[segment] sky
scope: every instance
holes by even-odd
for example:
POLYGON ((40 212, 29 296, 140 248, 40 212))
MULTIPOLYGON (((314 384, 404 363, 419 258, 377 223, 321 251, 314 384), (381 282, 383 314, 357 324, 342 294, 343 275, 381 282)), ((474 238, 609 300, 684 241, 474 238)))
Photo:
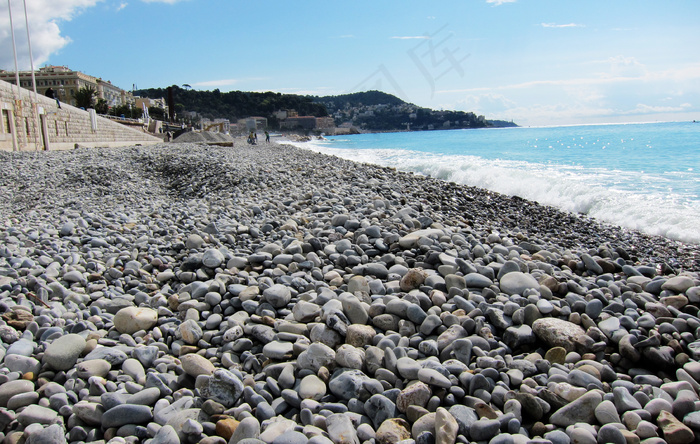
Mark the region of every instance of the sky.
POLYGON ((693 0, 587 0, 444 0, 440 1, 388 0, 323 1, 317 0, 28 0, 26 20, 23 0, 0 0, 0 69, 15 71, 8 8, 11 3, 19 65, 22 71, 30 67, 26 25, 28 20, 34 66, 60 65, 105 79, 124 89, 187 85, 200 90, 272 91, 297 94, 332 95, 376 89, 390 93, 416 105, 436 109, 471 111, 491 119, 512 120, 523 126, 700 120, 700 2, 693 0))

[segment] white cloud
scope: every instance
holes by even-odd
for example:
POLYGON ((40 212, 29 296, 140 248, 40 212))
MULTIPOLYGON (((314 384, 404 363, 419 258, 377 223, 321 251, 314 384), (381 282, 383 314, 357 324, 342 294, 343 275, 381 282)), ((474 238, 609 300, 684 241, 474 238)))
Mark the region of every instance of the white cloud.
POLYGON ((428 40, 432 38, 429 36, 392 36, 391 39, 410 40, 415 39, 419 39, 428 40))
POLYGON ((220 80, 216 80, 206 81, 191 83, 192 86, 197 87, 209 87, 230 86, 238 83, 241 81, 238 79, 222 79, 220 80))
POLYGON ((633 115, 638 114, 646 114, 669 113, 674 113, 687 111, 693 108, 690 103, 684 103, 677 106, 658 106, 643 104, 639 103, 634 109, 626 110, 621 114, 629 114, 633 115))
POLYGON ((541 23, 541 26, 545 28, 564 28, 581 27, 585 27, 585 25, 573 23, 564 24, 548 23, 541 23))
POLYGON ((640 77, 645 76, 648 72, 645 66, 633 57, 627 57, 620 55, 621 56, 612 57, 608 59, 610 66, 610 77, 640 77))
POLYGON ((117 7, 117 11, 120 11, 128 6, 128 3, 124 2, 123 2, 117 7))
MULTIPOLYGON (((27 2, 27 17, 29 25, 32 50, 35 68, 45 63, 51 55, 70 43, 70 38, 61 34, 59 24, 63 21, 69 21, 86 9, 94 6, 102 0, 35 0, 27 2)), ((30 63, 24 10, 24 6, 18 2, 13 2, 12 11, 19 68, 25 70, 30 68, 30 63)), ((0 7, 0 69, 14 70, 14 63, 8 6, 8 2, 1 2, 0 7)))
POLYGON ((516 0, 487 0, 487 3, 492 4, 495 6, 499 6, 503 4, 516 2, 516 0))

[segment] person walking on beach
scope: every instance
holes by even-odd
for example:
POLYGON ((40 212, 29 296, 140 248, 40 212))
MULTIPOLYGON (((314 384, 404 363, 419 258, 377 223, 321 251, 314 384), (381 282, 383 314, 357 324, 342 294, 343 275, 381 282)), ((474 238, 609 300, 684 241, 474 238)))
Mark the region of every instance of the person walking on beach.
POLYGON ((270 136, 268 131, 266 129, 265 133, 266 139, 265 138, 266 143, 269 143, 270 141, 270 136))
POLYGON ((56 101, 58 108, 61 109, 60 101, 59 100, 56 96, 52 88, 48 88, 45 93, 45 96, 56 101))

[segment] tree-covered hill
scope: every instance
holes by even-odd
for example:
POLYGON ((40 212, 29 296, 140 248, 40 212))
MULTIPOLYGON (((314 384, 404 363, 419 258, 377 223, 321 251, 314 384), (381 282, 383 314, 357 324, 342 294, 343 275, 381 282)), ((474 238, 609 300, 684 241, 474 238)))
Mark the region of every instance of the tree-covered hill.
POLYGON ((372 90, 370 91, 353 93, 334 96, 323 96, 325 97, 312 96, 313 101, 325 104, 330 113, 331 110, 343 109, 349 107, 388 105, 393 106, 406 104, 407 103, 395 96, 381 91, 372 90))
MULTIPOLYGON (((408 103, 395 96, 379 91, 370 91, 326 97, 296 95, 271 92, 252 92, 234 91, 223 93, 217 89, 210 91, 201 91, 172 85, 175 113, 181 116, 185 112, 195 112, 202 117, 210 119, 225 118, 233 122, 239 119, 252 116, 266 117, 271 128, 279 128, 279 122, 274 113, 281 110, 294 110, 301 116, 313 116, 317 117, 332 116, 336 125, 349 125, 369 131, 421 130, 518 126, 511 122, 485 120, 485 116, 478 116, 472 112, 433 110, 408 103)), ((167 88, 152 88, 135 91, 136 95, 152 98, 168 98, 167 88)))
MULTIPOLYGON (((195 112, 208 119, 225 118, 233 122, 241 118, 256 116, 266 117, 274 125, 276 120, 273 115, 274 111, 295 109, 300 115, 320 117, 327 116, 326 106, 314 102, 311 97, 271 92, 250 92, 234 91, 223 93, 218 89, 211 91, 201 91, 172 86, 176 113, 180 114, 184 111, 195 112)), ((136 95, 152 98, 168 98, 167 88, 151 88, 135 91, 136 95)))
POLYGON ((335 96, 313 97, 314 101, 323 104, 331 116, 333 116, 337 125, 349 123, 364 130, 371 131, 421 130, 518 126, 511 122, 495 121, 487 121, 484 116, 478 116, 472 112, 444 110, 439 111, 421 107, 404 101, 397 97, 380 91, 369 91, 335 96))

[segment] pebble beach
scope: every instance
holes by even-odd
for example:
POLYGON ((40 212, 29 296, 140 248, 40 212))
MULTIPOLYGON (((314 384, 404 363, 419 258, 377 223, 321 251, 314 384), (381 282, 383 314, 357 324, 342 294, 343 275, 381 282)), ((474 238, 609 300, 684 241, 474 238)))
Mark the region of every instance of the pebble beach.
POLYGON ((233 148, 190 143, 33 153, 0 152, 0 439, 3 443, 300 444, 609 443, 689 444, 700 440, 700 247, 612 226, 526 200, 378 166, 357 163, 281 144, 246 145, 237 140, 233 148))

